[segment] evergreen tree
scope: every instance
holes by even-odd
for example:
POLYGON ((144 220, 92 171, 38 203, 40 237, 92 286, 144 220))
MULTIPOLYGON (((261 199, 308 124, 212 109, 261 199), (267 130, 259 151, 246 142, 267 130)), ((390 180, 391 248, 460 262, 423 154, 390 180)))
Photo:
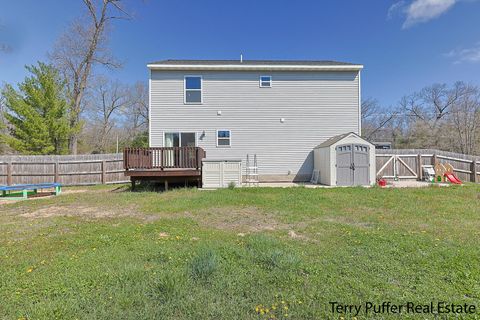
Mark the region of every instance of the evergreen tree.
POLYGON ((5 99, 5 106, 4 115, 9 125, 9 134, 1 134, 1 138, 13 149, 23 154, 68 154, 68 138, 71 131, 69 126, 65 93, 65 86, 56 69, 52 66, 39 62, 37 66, 27 66, 26 68, 32 75, 25 78, 24 82, 18 85, 19 91, 15 90, 11 85, 6 85, 3 91, 5 99))

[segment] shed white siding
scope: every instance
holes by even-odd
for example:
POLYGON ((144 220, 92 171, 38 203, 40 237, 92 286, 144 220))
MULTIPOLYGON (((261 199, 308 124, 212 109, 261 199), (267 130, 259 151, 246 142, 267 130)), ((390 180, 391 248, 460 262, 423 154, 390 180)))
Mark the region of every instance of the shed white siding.
POLYGON ((152 70, 150 85, 150 147, 163 147, 165 132, 196 132, 198 146, 204 148, 208 158, 233 159, 245 159, 247 154, 257 154, 259 171, 262 180, 293 180, 304 181, 309 180, 313 169, 313 148, 330 137, 347 132, 359 133, 359 71, 278 71, 272 72, 258 71, 164 71, 152 70), (203 105, 184 105, 184 75, 202 75, 203 105), (216 147, 216 130, 231 129, 231 147, 216 147), (260 75, 272 75, 272 88, 259 88, 259 79, 260 75))
POLYGON ((314 151, 314 168, 319 171, 319 176, 318 183, 325 185, 331 185, 331 159, 330 161, 331 154, 329 148, 319 148, 314 151))
POLYGON ((314 149, 314 166, 315 170, 319 170, 320 177, 319 182, 321 184, 333 186, 337 185, 337 175, 336 158, 337 160, 336 147, 338 146, 352 144, 368 145, 370 148, 368 156, 370 165, 369 172, 369 179, 371 185, 376 183, 376 165, 375 146, 362 138, 353 134, 349 134, 336 142, 324 147, 319 146, 314 149))

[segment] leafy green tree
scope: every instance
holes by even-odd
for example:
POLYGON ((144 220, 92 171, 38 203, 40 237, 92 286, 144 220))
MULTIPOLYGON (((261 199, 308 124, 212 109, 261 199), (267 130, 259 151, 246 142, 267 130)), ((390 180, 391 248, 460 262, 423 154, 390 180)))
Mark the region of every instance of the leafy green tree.
POLYGON ((67 104, 65 94, 65 86, 56 69, 52 66, 39 62, 37 66, 25 66, 31 75, 18 85, 18 91, 10 85, 6 85, 3 91, 5 102, 4 116, 9 125, 9 134, 0 134, 1 139, 13 149, 24 154, 68 154, 68 138, 71 131, 68 120, 67 104))
POLYGON ((148 147, 149 145, 149 140, 148 131, 143 131, 145 132, 141 132, 135 136, 131 142, 130 146, 133 147, 148 147))

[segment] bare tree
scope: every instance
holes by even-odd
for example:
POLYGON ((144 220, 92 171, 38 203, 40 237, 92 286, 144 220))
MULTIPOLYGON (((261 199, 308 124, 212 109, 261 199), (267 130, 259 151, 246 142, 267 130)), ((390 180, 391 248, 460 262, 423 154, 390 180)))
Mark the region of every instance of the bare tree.
POLYGON ((480 145, 478 141, 480 137, 480 88, 470 85, 466 85, 462 83, 462 95, 452 106, 450 119, 454 134, 455 145, 452 147, 457 147, 459 152, 466 154, 475 154, 477 151, 477 144, 480 145))
POLYGON ((119 63, 113 58, 108 49, 108 28, 112 20, 119 19, 129 19, 130 15, 123 8, 121 0, 83 0, 87 13, 84 19, 80 19, 74 22, 69 29, 58 41, 53 51, 50 56, 54 63, 63 73, 67 82, 70 101, 70 126, 75 129, 69 139, 69 149, 72 154, 77 154, 78 135, 81 129, 81 115, 84 109, 84 104, 83 99, 91 79, 93 66, 98 65, 115 68, 119 67, 119 63))
POLYGON ((0 89, 0 127, 2 123, 3 124, 4 124, 3 119, 4 121, 5 102, 5 98, 2 92, 3 91, 1 87, 0 89))
POLYGON ((110 135, 115 126, 122 121, 124 111, 131 108, 132 103, 128 88, 117 81, 110 81, 104 78, 99 78, 95 83, 95 87, 86 99, 87 109, 90 121, 96 132, 92 142, 95 147, 95 151, 100 152, 107 152, 109 142, 112 140, 110 135))
MULTIPOLYGON (((8 124, 6 119, 4 115, 5 110, 5 98, 2 93, 3 88, 0 88, 0 134, 8 134, 8 124)), ((0 154, 4 154, 4 153, 8 152, 9 148, 7 144, 5 144, 0 138, 0 154)))
POLYGON ((398 114, 396 110, 387 109, 383 109, 379 104, 378 100, 372 98, 368 98, 363 100, 361 105, 362 115, 362 133, 364 137, 368 140, 380 137, 391 140, 391 132, 387 133, 385 131, 390 131, 387 125, 393 121, 398 114))
POLYGON ((148 89, 147 85, 143 82, 136 82, 133 86, 129 87, 129 99, 130 101, 129 108, 125 110, 126 122, 126 127, 129 128, 129 132, 133 135, 135 135, 141 132, 148 130, 149 124, 149 106, 148 89))
POLYGON ((380 112, 380 105, 377 99, 376 99, 369 97, 361 101, 361 116, 362 120, 365 120, 370 118, 376 114, 380 112))
POLYGON ((457 82, 450 88, 445 84, 435 84, 411 95, 403 97, 400 101, 399 106, 403 110, 409 129, 409 140, 413 143, 412 147, 426 148, 428 147, 443 148, 447 147, 446 141, 448 140, 448 132, 443 129, 447 123, 448 117, 451 111, 452 106, 461 98, 464 93, 464 87, 461 82, 457 82))
POLYGON ((420 101, 420 103, 410 110, 414 114, 429 125, 433 129, 438 125, 439 121, 449 114, 451 106, 456 102, 458 98, 462 95, 463 87, 461 83, 457 82, 452 88, 448 88, 446 84, 435 84, 420 91, 417 95, 420 101))
POLYGON ((367 99, 362 102, 362 119, 363 135, 368 139, 384 139, 392 142, 396 148, 433 148, 470 154, 480 154, 480 87, 466 84, 462 82, 458 82, 451 86, 436 84, 425 88, 418 92, 402 97, 399 102, 397 108, 383 109, 375 99, 367 99))

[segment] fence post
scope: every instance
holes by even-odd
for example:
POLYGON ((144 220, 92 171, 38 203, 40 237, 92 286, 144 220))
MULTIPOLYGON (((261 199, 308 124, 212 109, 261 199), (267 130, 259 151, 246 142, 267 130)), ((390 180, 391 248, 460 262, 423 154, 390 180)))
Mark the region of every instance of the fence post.
POLYGON ((435 166, 437 162, 437 155, 434 153, 432 157, 432 165, 435 166))
POLYGON ((417 176, 419 181, 422 181, 423 179, 422 161, 422 156, 420 152, 417 156, 417 161, 418 165, 417 166, 418 174, 417 176))
POLYGON ((124 148, 123 153, 123 167, 126 171, 128 169, 127 164, 127 148, 124 148))
POLYGON ((102 170, 102 174, 101 178, 102 180, 102 184, 106 184, 106 162, 104 159, 101 163, 102 170))
POLYGON ((12 162, 8 162, 7 165, 7 184, 8 186, 12 185, 12 162))
POLYGON ((55 183, 59 183, 59 165, 58 161, 52 164, 54 164, 54 181, 55 183))
POLYGON ((471 173, 470 177, 471 177, 470 181, 475 183, 477 182, 476 165, 476 159, 472 159, 471 168, 471 173))

